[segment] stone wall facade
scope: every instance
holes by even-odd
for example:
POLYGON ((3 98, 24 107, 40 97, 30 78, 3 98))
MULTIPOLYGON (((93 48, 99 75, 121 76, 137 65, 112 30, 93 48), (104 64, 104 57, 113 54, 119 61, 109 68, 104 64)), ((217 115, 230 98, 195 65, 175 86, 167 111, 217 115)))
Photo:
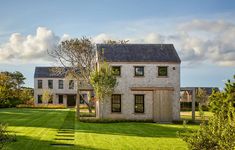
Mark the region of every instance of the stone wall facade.
MULTIPOLYGON (((60 78, 34 78, 34 91, 35 105, 38 105, 38 95, 42 95, 45 90, 47 90, 51 92, 53 96, 53 104, 59 104, 59 95, 63 95, 63 103, 66 107, 67 105, 67 95, 76 95, 77 93, 77 83, 74 79, 74 89, 69 89, 69 80, 71 80, 72 79, 60 78), (53 80, 53 89, 49 89, 48 84, 48 80, 53 80), (59 89, 59 80, 63 80, 63 89, 59 89), (42 88, 38 88, 38 80, 42 80, 42 88)), ((82 94, 87 94, 86 92, 82 92, 82 94)))
POLYGON ((131 88, 136 87, 149 87, 172 88, 174 89, 173 93, 172 104, 172 120, 180 120, 180 101, 179 103, 180 96, 180 64, 178 63, 127 63, 119 63, 121 62, 115 63, 113 62, 109 64, 112 66, 121 66, 121 76, 117 77, 118 81, 118 84, 115 90, 114 94, 121 94, 121 113, 112 113, 111 108, 111 98, 106 99, 105 102, 98 102, 98 106, 97 113, 98 114, 102 113, 103 118, 122 119, 135 119, 133 120, 153 119, 153 109, 155 109, 153 106, 153 91, 132 91, 131 88), (144 94, 144 113, 134 113, 134 94, 144 94), (134 77, 134 66, 144 66, 144 77, 134 77), (167 66, 168 73, 168 77, 158 77, 158 66, 167 66))

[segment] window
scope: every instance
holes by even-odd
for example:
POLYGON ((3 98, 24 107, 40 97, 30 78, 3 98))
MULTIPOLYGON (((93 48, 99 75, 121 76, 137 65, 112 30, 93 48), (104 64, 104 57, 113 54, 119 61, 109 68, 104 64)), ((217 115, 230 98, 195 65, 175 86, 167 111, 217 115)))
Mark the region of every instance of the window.
POLYGON ((63 95, 59 95, 59 104, 63 104, 63 95))
POLYGON ((69 80, 69 89, 74 89, 74 81, 73 80, 69 80))
POLYGON ((85 100, 84 99, 88 96, 86 94, 82 94, 81 96, 80 94, 80 104, 85 104, 85 100))
POLYGON ((144 95, 135 95, 135 113, 144 113, 144 95))
POLYGON ((159 66, 158 69, 158 76, 161 77, 167 77, 168 75, 167 68, 169 67, 165 66, 159 66))
POLYGON ((49 89, 53 89, 53 80, 48 80, 48 87, 49 89))
POLYGON ((58 83, 58 87, 59 89, 63 89, 63 80, 59 80, 58 83))
POLYGON ((42 89, 42 80, 38 80, 38 89, 42 89))
POLYGON ((144 67, 142 66, 136 66, 135 69, 135 76, 144 76, 144 67))
POLYGON ((38 104, 41 104, 42 102, 42 95, 38 95, 38 104))
POLYGON ((112 66, 112 70, 114 75, 119 76, 121 76, 121 67, 119 66, 112 66))
POLYGON ((50 95, 50 97, 48 101, 48 103, 52 104, 53 102, 53 95, 50 95))
POLYGON ((114 112, 121 112, 121 95, 119 94, 113 94, 111 98, 111 111, 114 112))

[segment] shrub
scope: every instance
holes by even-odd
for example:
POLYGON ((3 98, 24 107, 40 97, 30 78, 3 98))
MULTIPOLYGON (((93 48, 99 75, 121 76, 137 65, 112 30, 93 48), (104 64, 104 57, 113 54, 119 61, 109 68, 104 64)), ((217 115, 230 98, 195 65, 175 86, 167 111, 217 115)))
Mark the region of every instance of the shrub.
POLYGON ((231 83, 229 80, 226 84, 225 91, 223 92, 213 92, 213 94, 209 97, 210 103, 210 109, 214 112, 213 116, 209 118, 208 122, 204 121, 203 113, 200 113, 202 117, 202 122, 200 126, 199 130, 190 130, 185 127, 183 131, 179 132, 179 136, 185 141, 187 142, 190 149, 199 150, 219 150, 223 149, 234 150, 235 148, 235 109, 234 105, 235 99, 235 82, 231 83))
POLYGON ((8 142, 16 141, 16 136, 14 135, 15 136, 10 136, 7 131, 7 129, 6 131, 7 125, 5 124, 0 123, 0 149, 2 149, 4 145, 8 142))
POLYGON ((64 109, 67 107, 65 105, 61 104, 46 104, 34 105, 20 104, 15 107, 17 108, 29 108, 44 109, 64 109))
POLYGON ((81 118, 80 120, 81 122, 92 123, 114 123, 129 122, 142 122, 151 123, 154 121, 150 119, 142 120, 136 120, 122 119, 106 119, 92 118, 81 118))

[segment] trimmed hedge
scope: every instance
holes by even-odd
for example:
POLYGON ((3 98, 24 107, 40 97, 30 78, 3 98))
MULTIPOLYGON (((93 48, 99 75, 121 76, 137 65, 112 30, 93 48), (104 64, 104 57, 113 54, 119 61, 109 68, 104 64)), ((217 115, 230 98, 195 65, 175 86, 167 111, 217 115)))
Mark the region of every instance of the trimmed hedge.
POLYGON ((61 104, 47 104, 33 105, 20 104, 15 107, 17 108, 29 108, 44 109, 64 109, 67 107, 65 105, 61 104))

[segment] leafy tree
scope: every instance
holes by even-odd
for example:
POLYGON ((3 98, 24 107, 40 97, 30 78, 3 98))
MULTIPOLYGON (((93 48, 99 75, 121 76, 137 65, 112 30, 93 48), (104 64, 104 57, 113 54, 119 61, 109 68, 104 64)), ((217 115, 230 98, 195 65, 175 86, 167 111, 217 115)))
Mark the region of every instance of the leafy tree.
POLYGON ((203 88, 198 88, 196 92, 196 99, 199 103, 199 106, 207 106, 208 100, 208 96, 206 90, 202 89, 203 88))
POLYGON ((229 79, 228 81, 225 85, 225 88, 223 92, 213 92, 213 94, 209 97, 210 105, 210 110, 214 112, 213 116, 209 118, 208 122, 204 121, 203 119, 199 129, 195 131, 186 129, 182 132, 180 132, 180 136, 183 140, 187 142, 190 149, 199 150, 204 150, 202 149, 209 150, 217 150, 226 149, 231 150, 235 149, 235 104, 234 106, 235 98, 235 81, 231 82, 229 79))
MULTIPOLYGON (((90 82, 91 80, 91 85, 92 85, 94 89, 96 94, 96 98, 101 102, 101 105, 105 100, 105 98, 109 97, 113 93, 114 89, 117 84, 117 80, 116 77, 113 72, 112 68, 105 62, 101 63, 100 62, 100 66, 92 72, 90 82)), ((100 114, 101 119, 102 118, 102 114, 100 114)), ((102 112, 102 111, 103 110, 99 111, 102 112)))
POLYGON ((42 95, 42 99, 43 103, 44 103, 48 104, 49 100, 53 99, 52 98, 52 92, 49 90, 44 90, 42 95))
POLYGON ((0 73, 0 107, 5 107, 10 105, 9 99, 12 99, 13 97, 13 88, 15 85, 13 81, 12 83, 11 77, 6 75, 5 73, 0 73))
MULTIPOLYGON (((59 67, 55 70, 53 71, 60 74, 64 74, 73 78, 78 82, 77 87, 77 96, 80 97, 81 93, 80 88, 87 89, 91 89, 90 82, 91 73, 94 71, 97 63, 96 56, 96 50, 95 43, 92 42, 90 38, 84 37, 80 39, 76 38, 64 41, 61 42, 58 47, 48 52, 51 56, 59 62, 63 67, 64 68, 59 68, 59 67)), ((116 44, 122 44, 128 42, 126 41, 112 41, 110 40, 104 43, 115 45, 116 44)), ((89 101, 89 103, 86 99, 85 102, 88 106, 89 110, 91 113, 92 101, 89 101)), ((77 101, 77 116, 79 120, 80 112, 79 107, 79 103, 81 102, 77 101)))
MULTIPOLYGON (((80 39, 77 39, 77 38, 64 41, 61 42, 57 48, 52 50, 53 51, 49 51, 49 54, 59 62, 63 67, 63 68, 59 67, 55 70, 53 71, 59 74, 65 74, 65 75, 75 79, 78 82, 77 87, 77 96, 80 97, 81 93, 80 88, 89 88, 89 84, 90 80, 90 75, 95 66, 95 62, 96 60, 94 59, 96 55, 95 50, 95 45, 91 41, 89 38, 84 37, 80 39)), ((77 116, 79 119, 80 113, 79 107, 80 105, 78 99, 76 103, 77 105, 77 116)), ((90 111, 91 111, 91 107, 90 103, 85 100, 85 101, 88 106, 90 111)))

